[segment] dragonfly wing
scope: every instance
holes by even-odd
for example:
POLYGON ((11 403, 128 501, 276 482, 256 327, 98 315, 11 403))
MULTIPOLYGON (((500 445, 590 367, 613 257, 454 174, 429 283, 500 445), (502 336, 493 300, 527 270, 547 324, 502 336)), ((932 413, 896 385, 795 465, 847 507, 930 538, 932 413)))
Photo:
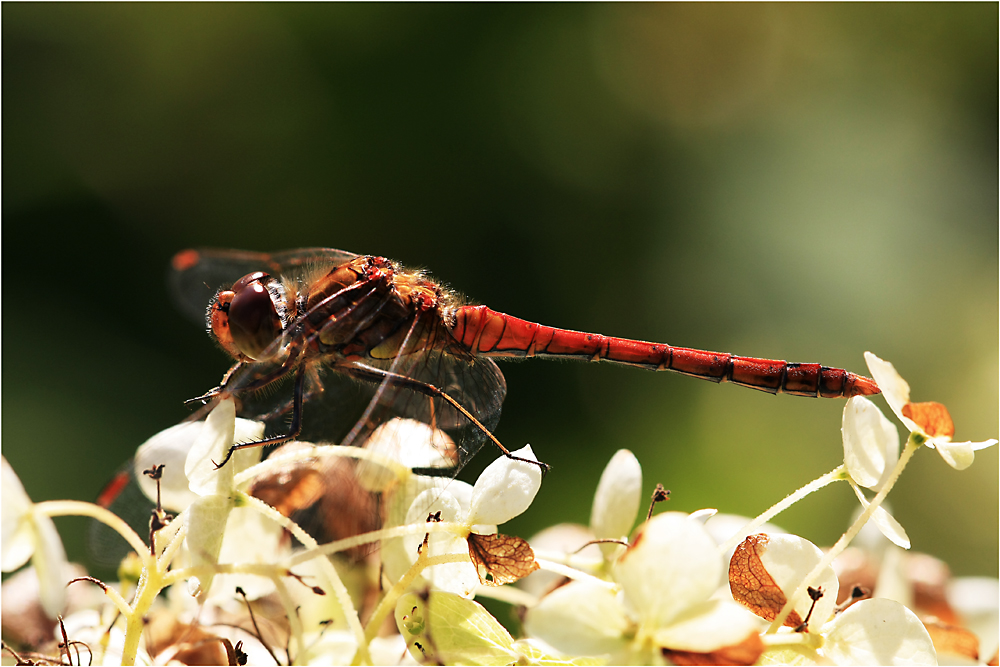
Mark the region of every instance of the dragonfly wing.
MULTIPOLYGON (((131 526, 144 541, 148 540, 151 513, 156 504, 145 496, 135 477, 135 466, 131 458, 119 470, 102 491, 96 502, 101 506, 111 511, 131 526)), ((132 548, 119 533, 102 522, 90 519, 85 539, 88 566, 112 572, 120 566, 122 559, 132 552, 132 548)))
MULTIPOLYGON (((491 432, 498 423, 507 385, 500 370, 491 359, 474 355, 457 346, 450 345, 447 332, 434 320, 428 319, 422 331, 414 330, 398 354, 394 358, 366 360, 365 364, 413 381, 418 385, 429 385, 445 393, 487 429, 491 432)), ((364 431, 369 432, 392 416, 397 416, 417 420, 449 433, 461 450, 460 464, 473 455, 488 437, 486 433, 445 399, 428 395, 415 388, 406 388, 387 381, 376 391, 373 408, 364 431)))
POLYGON ((177 253, 172 260, 169 281, 174 300, 181 311, 189 318, 199 324, 204 324, 207 306, 220 288, 229 288, 244 275, 256 271, 263 271, 275 276, 281 276, 302 283, 311 276, 355 259, 357 255, 346 251, 324 248, 306 248, 273 253, 264 253, 236 250, 202 249, 189 249, 177 253))

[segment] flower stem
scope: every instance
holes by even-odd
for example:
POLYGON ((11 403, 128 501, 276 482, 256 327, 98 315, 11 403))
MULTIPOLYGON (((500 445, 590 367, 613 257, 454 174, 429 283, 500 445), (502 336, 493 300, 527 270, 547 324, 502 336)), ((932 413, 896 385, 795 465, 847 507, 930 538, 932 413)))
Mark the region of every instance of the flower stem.
POLYGON ((369 543, 383 541, 393 538, 407 535, 442 532, 451 532, 464 537, 469 534, 469 527, 465 524, 454 522, 428 522, 430 523, 409 524, 373 531, 352 537, 339 540, 305 550, 297 553, 288 560, 289 568, 320 556, 330 555, 369 543))
POLYGON ((112 512, 96 504, 79 501, 68 500, 43 501, 34 505, 36 509, 51 517, 62 516, 86 516, 101 522, 118 532, 129 544, 142 559, 145 567, 152 567, 153 561, 149 548, 145 543, 132 529, 126 522, 112 512))
MULTIPOLYGON (((379 603, 368 622, 365 635, 366 642, 370 642, 378 635, 379 629, 390 612, 395 609, 397 600, 410 586, 416 578, 425 568, 435 565, 463 562, 469 562, 470 558, 468 552, 447 554, 431 557, 427 555, 428 550, 425 546, 420 552, 415 562, 401 579, 392 586, 379 603)), ((354 664, 358 664, 356 658, 354 664)))
POLYGON ((351 458, 364 461, 370 461, 387 469, 396 479, 402 479, 413 474, 411 470, 392 460, 363 448, 350 446, 328 445, 322 445, 268 458, 236 474, 234 478, 234 485, 239 486, 267 472, 273 472, 294 462, 335 457, 351 458))
MULTIPOLYGON (((365 640, 365 632, 348 591, 330 560, 325 557, 318 561, 322 572, 327 580, 345 617, 346 622, 358 644, 358 652, 357 656, 363 663, 367 664, 371 662, 368 650, 368 644, 365 640)), ((240 501, 261 513, 291 532, 294 537, 309 550, 317 548, 318 544, 315 539, 298 525, 267 504, 253 496, 240 493, 240 501)), ((300 644, 300 652, 306 649, 300 644)))
POLYGON ((164 572, 155 565, 151 568, 144 568, 143 575, 140 579, 130 612, 126 616, 126 634, 122 654, 121 665, 134 665, 138 650, 139 642, 146 625, 145 618, 149 609, 165 585, 163 579, 164 572))
POLYGON ((603 587, 609 589, 614 589, 618 587, 616 583, 604 580, 582 571, 559 563, 535 557, 540 569, 558 574, 572 580, 586 581, 603 587))
POLYGON ((751 521, 719 548, 724 553, 734 548, 745 536, 754 532, 761 526, 808 495, 835 481, 844 480, 845 467, 843 464, 807 484, 790 494, 763 513, 751 521))
POLYGON ((802 597, 808 587, 825 569, 831 565, 834 559, 842 553, 867 522, 875 511, 882 503, 898 479, 910 459, 923 442, 916 439, 912 432, 897 463, 890 476, 881 489, 851 527, 842 536, 798 586, 767 630, 768 634, 774 633, 781 627, 793 608, 795 601, 802 597))

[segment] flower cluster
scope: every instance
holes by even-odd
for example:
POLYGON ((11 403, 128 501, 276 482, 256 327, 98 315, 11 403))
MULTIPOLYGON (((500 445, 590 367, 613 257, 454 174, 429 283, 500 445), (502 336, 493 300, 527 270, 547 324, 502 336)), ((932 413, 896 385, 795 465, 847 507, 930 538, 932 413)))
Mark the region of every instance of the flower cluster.
POLYGON ((560 523, 527 540, 499 532, 499 527, 529 508, 542 482, 542 468, 529 445, 493 461, 474 484, 412 472, 452 464, 454 446, 445 434, 417 421, 393 420, 377 428, 362 448, 292 443, 262 461, 260 448, 241 449, 220 468, 233 444, 260 439, 262 424, 237 418, 233 401, 220 401, 204 421, 181 424, 154 436, 135 453, 136 475, 146 495, 156 503, 148 542, 106 508, 73 501, 31 503, 12 468, 3 460, 2 564, 4 572, 21 571, 4 581, 4 648, 21 660, 101 664, 694 664, 932 664, 996 659, 998 612, 996 579, 953 579, 942 562, 910 551, 910 539, 883 504, 909 460, 922 446, 934 449, 958 471, 973 464, 974 452, 997 442, 952 442, 952 419, 939 403, 910 403, 908 386, 889 363, 867 353, 868 365, 893 412, 910 433, 901 450, 898 430, 868 398, 850 398, 841 420, 844 463, 799 489, 753 520, 703 509, 692 513, 656 510, 657 492, 647 510, 641 465, 627 449, 615 453, 597 485, 589 527, 560 523), (86 515, 118 531, 134 550, 113 584, 86 577, 68 563, 51 516, 86 515), (825 550, 774 525, 776 515, 807 495, 842 480, 860 501, 859 514, 836 544, 825 550), (486 597, 508 602, 522 610, 518 638, 475 599, 486 597))

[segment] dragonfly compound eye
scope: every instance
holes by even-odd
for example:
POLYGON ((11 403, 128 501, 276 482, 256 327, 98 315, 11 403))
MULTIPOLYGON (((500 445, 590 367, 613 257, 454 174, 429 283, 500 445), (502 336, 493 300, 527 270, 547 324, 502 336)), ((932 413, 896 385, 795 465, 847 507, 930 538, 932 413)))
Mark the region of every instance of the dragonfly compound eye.
POLYGON ((255 272, 245 276, 233 286, 233 295, 228 310, 228 324, 233 344, 246 356, 255 360, 260 360, 271 343, 279 337, 282 331, 282 321, 279 315, 276 299, 280 299, 280 294, 274 293, 269 289, 271 281, 270 275, 260 272, 255 272))

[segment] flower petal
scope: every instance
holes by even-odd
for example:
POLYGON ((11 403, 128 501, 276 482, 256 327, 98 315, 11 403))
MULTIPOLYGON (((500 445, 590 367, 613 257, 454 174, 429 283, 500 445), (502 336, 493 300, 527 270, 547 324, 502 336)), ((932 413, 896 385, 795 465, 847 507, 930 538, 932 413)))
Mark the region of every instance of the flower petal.
POLYGON ((910 419, 920 427, 921 431, 930 437, 943 437, 949 440, 954 434, 955 430, 953 421, 947 409, 942 403, 932 402, 908 403, 902 407, 902 414, 910 419))
MULTIPOLYGON (((871 517, 873 521, 885 537, 901 548, 906 549, 910 549, 910 541, 903 527, 880 505, 873 513, 871 517)), ((869 507, 870 503, 856 486, 851 485, 865 510, 869 507)))
POLYGON ((723 647, 738 644, 751 635, 757 634, 766 628, 766 622, 731 600, 713 599, 691 609, 668 625, 654 632, 654 639, 658 646, 675 650, 707 653, 715 651, 723 647))
MULTIPOLYGON (((594 534, 597 539, 622 539, 629 535, 635 523, 642 495, 642 473, 640 464, 632 452, 623 449, 616 452, 602 473, 593 501, 590 525, 594 534)), ((601 544, 601 549, 606 558, 622 549, 620 545, 611 544, 601 544)))
POLYGON ((891 363, 883 360, 870 352, 865 352, 865 358, 869 369, 891 409, 910 432, 919 431, 919 427, 910 419, 903 415, 903 407, 909 402, 910 388, 904 379, 900 376, 891 363))
MULTIPOLYGON (((466 522, 470 525, 478 524, 499 525, 524 512, 533 500, 540 487, 541 481, 541 470, 539 466, 520 460, 515 460, 506 456, 501 456, 486 468, 475 483, 472 496, 470 512, 466 522)), ((536 460, 529 444, 515 452, 511 452, 513 456, 523 459, 536 460)))
POLYGON ((192 558, 192 564, 197 567, 208 567, 211 571, 197 583, 200 591, 195 592, 201 601, 210 589, 215 573, 215 569, 221 548, 227 522, 235 503, 229 498, 223 495, 214 494, 201 497, 188 508, 188 531, 186 539, 187 545, 192 558))
MULTIPOLYGON (((446 489, 431 488, 423 491, 414 499, 407 513, 404 524, 423 524, 428 521, 428 515, 440 512, 440 521, 445 522, 456 522, 461 521, 461 508, 457 499, 446 489)), ((413 534, 402 537, 405 547, 410 556, 410 563, 416 561, 417 549, 423 540, 424 534, 413 534)), ((428 541, 432 554, 438 553, 435 549, 435 544, 446 539, 450 540, 452 536, 444 533, 435 533, 429 536, 428 541)))
MULTIPOLYGON (((471 597, 480 583, 474 566, 469 561, 436 565, 424 570, 422 576, 436 588, 465 597, 471 597)), ((426 522, 429 513, 441 512, 441 520, 447 522, 459 522, 462 510, 459 502, 448 490, 434 489, 427 489, 417 496, 407 514, 406 524, 420 524, 426 522)), ((428 555, 468 554, 468 543, 463 537, 450 533, 433 533, 428 536, 428 555)), ((424 533, 404 536, 403 541, 406 557, 410 566, 416 559, 418 549, 424 538, 424 533)))
POLYGON ((616 596, 607 587, 591 582, 572 582, 555 590, 526 612, 524 623, 524 629, 527 635, 541 640, 559 651, 572 655, 614 655, 625 649, 626 641, 623 635, 630 625, 616 596))
MULTIPOLYGON (((731 589, 734 593, 738 591, 743 599, 737 599, 768 620, 773 620, 784 605, 803 580, 821 560, 823 555, 820 549, 807 540, 793 534, 779 534, 767 536, 758 536, 746 543, 749 550, 736 550, 745 559, 738 563, 735 555, 730 566, 731 589)), ((814 606, 809 596, 803 595, 796 600, 793 610, 798 619, 790 615, 792 625, 802 622, 809 616, 810 627, 816 628, 833 615, 839 590, 839 582, 833 567, 828 567, 810 585, 823 593, 814 606)))
POLYGON ((858 602, 839 615, 822 630, 826 640, 821 652, 837 665, 937 665, 937 658, 931 638, 921 622, 914 613, 896 601, 876 598, 858 602))
POLYGON ((973 447, 971 442, 954 443, 939 439, 927 440, 928 445, 932 443, 944 460, 952 467, 957 470, 963 470, 969 467, 973 462, 975 457, 973 447))
POLYGON ((448 593, 431 591, 427 599, 411 593, 401 596, 397 603, 395 614, 398 629, 410 648, 410 654, 422 663, 440 664, 493 665, 515 664, 519 658, 513 650, 513 639, 506 629, 479 604, 448 593))
MULTIPOLYGON (((228 517, 218 559, 219 563, 262 564, 276 563, 291 550, 286 539, 282 550, 284 531, 282 527, 253 508, 245 507, 234 507, 228 517)), ((253 575, 239 574, 223 574, 218 576, 219 583, 214 587, 212 597, 229 598, 237 586, 241 587, 249 599, 254 600, 269 594, 275 590, 274 582, 268 578, 253 575)))
POLYGON ((183 511, 199 496, 190 489, 188 478, 185 474, 185 463, 192 446, 204 428, 205 422, 183 422, 164 430, 151 437, 137 449, 133 461, 134 475, 140 488, 146 497, 155 502, 157 497, 157 482, 142 473, 157 465, 164 465, 160 485, 161 502, 164 508, 173 512, 183 511))
POLYGON ((627 600, 640 616, 643 624, 652 627, 666 625, 692 607, 706 601, 722 585, 725 570, 722 556, 715 543, 702 525, 685 514, 676 512, 667 512, 654 517, 638 530, 632 545, 615 563, 613 574, 615 580, 621 584, 627 600))
POLYGON ((457 451, 454 443, 445 432, 434 428, 427 424, 413 419, 395 418, 377 427, 365 444, 365 448, 392 460, 397 461, 407 468, 444 468, 453 467, 457 462, 457 451))
MULTIPOLYGON (((579 554, 580 558, 596 559, 600 558, 599 545, 583 546, 595 539, 590 529, 578 524, 563 523, 550 526, 527 539, 536 553, 579 554)), ((517 587, 538 598, 556 587, 556 582, 562 579, 564 575, 540 568, 517 583, 517 587)))
POLYGON ((42 606, 48 616, 53 619, 65 611, 67 596, 66 586, 67 582, 66 574, 69 568, 65 550, 52 518, 36 510, 33 514, 33 522, 36 533, 36 547, 31 560, 39 579, 39 595, 42 606))
POLYGON ((750 535, 763 533, 767 535, 782 534, 787 532, 782 528, 769 522, 748 531, 746 527, 751 523, 752 518, 734 514, 720 513, 710 518, 705 524, 706 529, 719 546, 729 543, 734 545, 722 556, 725 563, 730 563, 737 546, 750 535))
POLYGON ((235 404, 231 398, 220 402, 207 418, 201 431, 192 445, 185 463, 185 474, 189 481, 191 491, 202 496, 217 493, 225 494, 232 490, 235 462, 231 461, 221 468, 216 469, 216 463, 223 461, 234 441, 235 423, 235 404))
POLYGON ((718 514, 718 510, 713 508, 707 508, 694 511, 689 515, 689 518, 702 524, 703 526, 706 525, 708 520, 714 517, 718 514))
MULTIPOLYGON (((447 491, 453 496, 466 495, 459 487, 472 487, 466 483, 458 480, 410 474, 401 484, 394 487, 387 497, 383 496, 385 511, 385 529, 407 524, 410 511, 414 506, 414 500, 427 490, 435 490, 435 495, 426 496, 430 503, 437 494, 447 491)), ((411 541, 404 542, 404 537, 396 537, 383 541, 379 549, 385 574, 392 582, 398 581, 412 565, 416 557, 415 544, 411 541)), ((426 521, 429 505, 424 508, 423 516, 419 517, 419 523, 426 521)), ((468 513, 463 510, 458 516, 464 516, 468 513)))
POLYGON ((854 397, 849 399, 843 413, 842 426, 845 465, 852 478, 859 484, 868 488, 876 488, 890 473, 899 457, 899 438, 897 429, 869 399, 862 397, 854 397))
POLYGON ((5 573, 19 568, 28 561, 35 549, 35 534, 30 518, 32 504, 15 472, 5 458, 0 457, 0 508, 0 565, 5 573))
POLYGON ((950 580, 947 595, 948 602, 964 621, 964 625, 980 638, 979 650, 982 657, 996 655, 1000 641, 1000 581, 992 577, 961 577, 950 580))

